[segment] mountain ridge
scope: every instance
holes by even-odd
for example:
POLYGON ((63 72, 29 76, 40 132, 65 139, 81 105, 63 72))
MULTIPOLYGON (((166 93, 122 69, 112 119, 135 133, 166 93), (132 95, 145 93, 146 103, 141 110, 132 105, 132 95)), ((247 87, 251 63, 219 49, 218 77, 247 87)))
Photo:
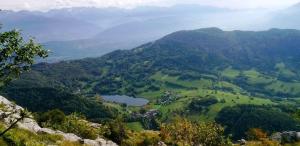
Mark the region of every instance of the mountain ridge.
MULTIPOLYGON (((37 75, 68 87, 74 86, 76 90, 80 89, 84 92, 84 88, 91 88, 80 83, 88 81, 95 82, 96 86, 91 89, 92 93, 109 94, 124 94, 132 88, 123 89, 122 86, 136 86, 141 82, 141 87, 146 86, 144 83, 149 82, 149 86, 155 86, 156 82, 151 77, 157 72, 161 71, 167 74, 175 74, 181 76, 185 76, 192 73, 198 76, 203 76, 200 74, 210 74, 217 77, 227 68, 231 68, 239 72, 243 76, 242 72, 253 69, 262 76, 268 75, 268 78, 274 78, 274 82, 278 79, 288 82, 298 82, 300 70, 298 71, 300 50, 300 31, 296 30, 272 29, 265 31, 224 31, 214 28, 208 28, 189 31, 181 31, 173 33, 153 42, 142 45, 131 50, 120 50, 109 53, 101 57, 70 61, 65 61, 52 64, 39 64, 35 66, 33 72, 37 75), (60 77, 66 74, 71 75, 61 80, 60 77), (71 72, 80 72, 81 74, 74 74, 71 72), (66 85, 70 83, 66 83, 71 81, 71 85, 66 85), (120 80, 115 80, 115 78, 120 78, 120 80), (133 82, 137 80, 141 80, 135 83, 133 82), (285 72, 279 72, 280 69, 285 72), (105 85, 108 83, 112 85, 105 85)), ((246 79, 236 77, 237 79, 229 81, 237 84, 242 85, 246 88, 251 89, 246 79)), ((276 94, 271 93, 269 88, 259 92, 267 92, 268 96, 276 94)), ((267 87, 272 82, 269 82, 263 85, 267 87)), ((285 93, 290 93, 287 91, 279 91, 285 93)), ((34 80, 30 75, 25 77, 29 77, 34 80)), ((128 92, 131 94, 137 94, 135 93, 128 92)))

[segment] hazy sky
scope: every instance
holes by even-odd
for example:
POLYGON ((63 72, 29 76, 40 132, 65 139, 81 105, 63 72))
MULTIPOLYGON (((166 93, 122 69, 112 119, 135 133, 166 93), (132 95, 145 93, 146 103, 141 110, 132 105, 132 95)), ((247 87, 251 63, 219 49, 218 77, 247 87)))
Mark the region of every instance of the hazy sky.
POLYGON ((282 8, 287 7, 296 3, 300 2, 300 0, 0 0, 0 9, 22 10, 26 9, 27 10, 42 10, 44 11, 49 9, 67 7, 79 7, 86 6, 107 7, 111 7, 132 8, 138 6, 168 6, 178 4, 195 4, 215 6, 229 8, 238 9, 261 8, 271 8, 269 9, 278 8, 282 8))

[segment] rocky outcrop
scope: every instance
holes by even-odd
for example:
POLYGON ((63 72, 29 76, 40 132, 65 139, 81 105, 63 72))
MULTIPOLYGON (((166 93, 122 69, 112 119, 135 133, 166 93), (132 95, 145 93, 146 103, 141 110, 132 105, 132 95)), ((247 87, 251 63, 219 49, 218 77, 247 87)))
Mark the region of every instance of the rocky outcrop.
POLYGON ((244 139, 239 140, 237 141, 239 145, 244 146, 242 145, 246 145, 247 141, 244 139))
POLYGON ((280 142, 281 143, 288 143, 299 142, 300 140, 300 132, 292 131, 287 131, 283 132, 278 132, 271 135, 270 139, 276 141, 280 142))
POLYGON ((159 141, 157 145, 158 146, 167 146, 163 141, 159 141))
POLYGON ((103 145, 108 146, 116 146, 116 144, 111 141, 107 141, 103 139, 99 138, 95 140, 84 139, 83 142, 84 144, 92 146, 99 146, 99 143, 101 146, 105 146, 103 145))
MULTIPOLYGON (((65 133, 61 131, 49 129, 50 128, 44 128, 40 127, 36 121, 31 117, 30 116, 17 123, 18 127, 24 129, 25 129, 38 134, 41 133, 53 134, 60 135, 64 138, 64 140, 75 142, 76 141, 89 146, 118 146, 114 142, 100 138, 95 139, 97 140, 84 139, 72 133, 65 133)), ((20 118, 20 114, 22 110, 25 110, 23 108, 11 102, 2 96, 0 96, 0 119, 4 124, 9 125, 17 119, 20 118)), ((98 126, 96 123, 93 125, 98 126)))

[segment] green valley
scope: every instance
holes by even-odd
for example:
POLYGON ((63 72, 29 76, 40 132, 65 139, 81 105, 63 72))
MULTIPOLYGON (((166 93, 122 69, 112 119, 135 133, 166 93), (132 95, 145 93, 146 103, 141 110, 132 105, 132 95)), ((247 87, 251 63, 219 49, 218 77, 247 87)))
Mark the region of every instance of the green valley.
MULTIPOLYGON (((175 32, 156 41, 138 47, 131 50, 118 50, 100 57, 54 63, 41 63, 34 65, 31 71, 22 75, 20 79, 13 81, 1 93, 34 112, 44 112, 55 109, 59 109, 68 114, 75 112, 83 114, 90 120, 96 122, 106 122, 117 118, 121 116, 124 120, 128 129, 138 132, 144 132, 144 130, 161 130, 161 124, 174 120, 179 116, 184 117, 193 122, 217 122, 225 127, 230 126, 224 130, 227 135, 233 134, 235 139, 244 138, 244 133, 253 128, 261 128, 270 134, 279 130, 298 130, 296 113, 300 102, 300 62, 299 58, 300 52, 300 30, 289 30, 273 29, 266 31, 224 31, 217 28, 207 28, 196 30, 175 32), (132 106, 103 100, 102 95, 125 95, 149 99, 149 104, 142 106, 132 106), (279 115, 268 121, 270 126, 258 125, 246 126, 240 132, 232 127, 232 122, 236 120, 235 116, 247 115, 250 119, 245 118, 237 124, 244 125, 248 121, 262 120, 266 117, 271 117, 269 113, 279 115), (281 127, 273 128, 278 121, 283 123, 281 127), (252 116, 259 113, 263 114, 260 116, 252 116), (226 112, 231 114, 225 116, 226 112)), ((135 133, 130 133, 138 137, 135 133)))

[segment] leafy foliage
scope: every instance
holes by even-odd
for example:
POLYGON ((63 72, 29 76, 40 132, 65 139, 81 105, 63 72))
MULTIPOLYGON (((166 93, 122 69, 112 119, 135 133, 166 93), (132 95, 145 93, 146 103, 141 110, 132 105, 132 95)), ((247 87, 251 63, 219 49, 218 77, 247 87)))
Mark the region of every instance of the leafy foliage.
POLYGON ((177 117, 175 121, 171 123, 167 124, 163 124, 161 127, 161 131, 162 139, 169 144, 174 145, 181 145, 183 146, 188 145, 190 146, 195 145, 216 146, 223 146, 228 144, 226 140, 223 136, 223 129, 221 126, 214 123, 192 123, 192 122, 185 119, 179 118, 177 117))
POLYGON ((129 131, 128 133, 127 131, 128 139, 125 139, 122 143, 122 145, 127 146, 157 146, 157 145, 160 140, 159 132, 155 131, 149 131, 133 132, 129 131))
POLYGON ((108 125, 110 131, 111 132, 105 135, 105 136, 118 144, 122 144, 123 141, 128 138, 126 127, 124 121, 123 123, 123 119, 121 117, 117 117, 116 119, 109 122, 108 125))
POLYGON ((266 139, 268 135, 261 129, 257 128, 253 128, 249 129, 246 133, 247 139, 250 140, 259 140, 266 139))
POLYGON ((272 108, 273 107, 268 107, 249 105, 239 105, 241 106, 229 107, 225 108, 220 112, 216 118, 216 121, 221 124, 225 126, 226 126, 225 133, 228 134, 232 134, 232 135, 234 139, 245 138, 246 136, 246 132, 251 129, 254 128, 259 128, 265 131, 270 134, 270 133, 278 131, 295 130, 297 130, 297 122, 288 115, 284 113, 272 108))
POLYGON ((47 57, 48 52, 47 51, 43 49, 41 45, 37 44, 31 39, 30 38, 29 42, 25 42, 21 36, 19 31, 15 30, 11 30, 13 31, 4 32, 0 33, 0 79, 2 83, 6 84, 13 79, 19 77, 22 72, 27 71, 28 71, 33 64, 34 62, 35 57, 43 57, 43 58, 47 57))
POLYGON ((100 136, 102 136, 106 133, 108 132, 108 128, 99 124, 98 126, 94 126, 89 122, 86 120, 84 116, 81 116, 75 113, 71 114, 72 115, 65 116, 62 111, 57 110, 53 110, 45 113, 41 115, 37 115, 38 122, 44 127, 48 127, 53 129, 62 131, 68 133, 73 133, 81 137, 88 139, 95 139, 100 136))
POLYGON ((66 120, 66 116, 63 112, 58 109, 54 109, 44 113, 35 113, 35 115, 34 116, 39 124, 40 125, 49 125, 47 124, 51 123, 51 127, 57 127, 58 125, 62 125, 65 120, 66 120))

